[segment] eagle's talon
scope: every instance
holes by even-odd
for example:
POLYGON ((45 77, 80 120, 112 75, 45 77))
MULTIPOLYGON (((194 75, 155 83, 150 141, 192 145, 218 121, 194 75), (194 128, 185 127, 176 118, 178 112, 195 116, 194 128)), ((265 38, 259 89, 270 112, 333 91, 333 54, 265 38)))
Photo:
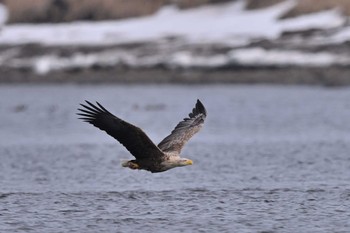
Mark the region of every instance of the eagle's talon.
POLYGON ((135 163, 131 162, 129 162, 129 168, 132 169, 139 169, 139 165, 135 163))

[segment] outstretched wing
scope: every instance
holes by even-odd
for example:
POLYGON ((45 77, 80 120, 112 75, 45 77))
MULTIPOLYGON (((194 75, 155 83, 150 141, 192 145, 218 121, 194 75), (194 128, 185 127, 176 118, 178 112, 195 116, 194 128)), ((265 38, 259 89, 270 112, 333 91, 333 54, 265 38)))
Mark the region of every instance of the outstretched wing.
POLYGON ((174 152, 180 154, 181 150, 187 141, 196 133, 202 128, 205 119, 207 114, 205 108, 201 102, 198 99, 195 107, 189 115, 189 118, 184 118, 184 120, 178 123, 174 130, 172 131, 170 135, 163 139, 158 145, 161 150, 165 152, 174 152))
POLYGON ((93 104, 88 101, 85 102, 89 105, 79 104, 84 108, 79 108, 77 115, 82 117, 78 118, 83 120, 106 132, 120 142, 136 159, 148 158, 152 158, 160 157, 164 155, 163 153, 149 138, 141 129, 113 115, 100 104, 96 101, 97 106, 93 104))

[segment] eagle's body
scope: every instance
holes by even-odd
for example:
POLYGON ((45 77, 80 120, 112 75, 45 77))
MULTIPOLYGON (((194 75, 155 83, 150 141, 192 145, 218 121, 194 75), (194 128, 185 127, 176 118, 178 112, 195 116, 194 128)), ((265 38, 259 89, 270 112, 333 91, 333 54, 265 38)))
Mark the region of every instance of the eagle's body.
POLYGON ((105 131, 111 136, 118 140, 136 159, 122 163, 122 167, 128 167, 132 169, 141 169, 153 172, 162 172, 172 168, 181 166, 192 165, 192 161, 188 159, 180 157, 181 150, 187 141, 196 133, 200 130, 206 117, 206 110, 201 102, 197 100, 196 106, 189 115, 189 117, 178 123, 174 130, 156 146, 141 129, 113 115, 97 102, 96 101, 97 106, 87 101, 85 102, 89 105, 80 104, 84 108, 79 110, 80 119, 92 124, 100 129, 105 131))
POLYGON ((181 158, 177 155, 172 155, 164 152, 164 156, 158 158, 150 159, 144 158, 146 159, 140 159, 127 161, 122 163, 123 168, 124 167, 128 167, 132 169, 141 169, 149 171, 153 172, 151 173, 161 172, 180 166, 192 165, 192 161, 188 159, 181 158))

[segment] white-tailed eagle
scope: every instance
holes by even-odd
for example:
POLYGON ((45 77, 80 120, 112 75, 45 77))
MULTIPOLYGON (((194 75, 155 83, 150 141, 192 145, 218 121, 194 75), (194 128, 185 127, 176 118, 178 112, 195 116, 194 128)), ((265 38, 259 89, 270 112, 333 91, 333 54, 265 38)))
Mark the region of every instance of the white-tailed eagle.
POLYGON ((207 115, 206 110, 202 103, 198 99, 196 104, 189 116, 178 123, 174 130, 156 146, 143 131, 139 128, 115 116, 107 110, 100 104, 97 101, 95 105, 86 100, 86 104, 79 104, 84 108, 78 108, 79 112, 77 113, 83 121, 87 122, 106 132, 120 142, 136 159, 122 163, 122 167, 128 167, 132 169, 141 169, 149 171, 153 173, 158 172, 162 172, 177 167, 189 165, 193 164, 192 160, 180 157, 181 150, 187 141, 202 128, 205 119, 207 115))

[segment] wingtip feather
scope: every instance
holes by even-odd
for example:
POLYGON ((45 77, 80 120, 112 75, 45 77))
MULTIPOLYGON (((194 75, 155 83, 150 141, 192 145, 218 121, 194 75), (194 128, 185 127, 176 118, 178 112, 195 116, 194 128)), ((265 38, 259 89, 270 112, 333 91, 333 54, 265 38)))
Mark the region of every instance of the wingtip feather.
POLYGON ((205 115, 206 117, 207 115, 207 113, 205 108, 202 102, 198 99, 197 100, 197 104, 196 102, 195 110, 197 110, 199 114, 200 113, 201 113, 205 115))
POLYGON ((96 103, 101 109, 107 113, 110 113, 108 110, 103 107, 100 103, 96 101, 96 103))

